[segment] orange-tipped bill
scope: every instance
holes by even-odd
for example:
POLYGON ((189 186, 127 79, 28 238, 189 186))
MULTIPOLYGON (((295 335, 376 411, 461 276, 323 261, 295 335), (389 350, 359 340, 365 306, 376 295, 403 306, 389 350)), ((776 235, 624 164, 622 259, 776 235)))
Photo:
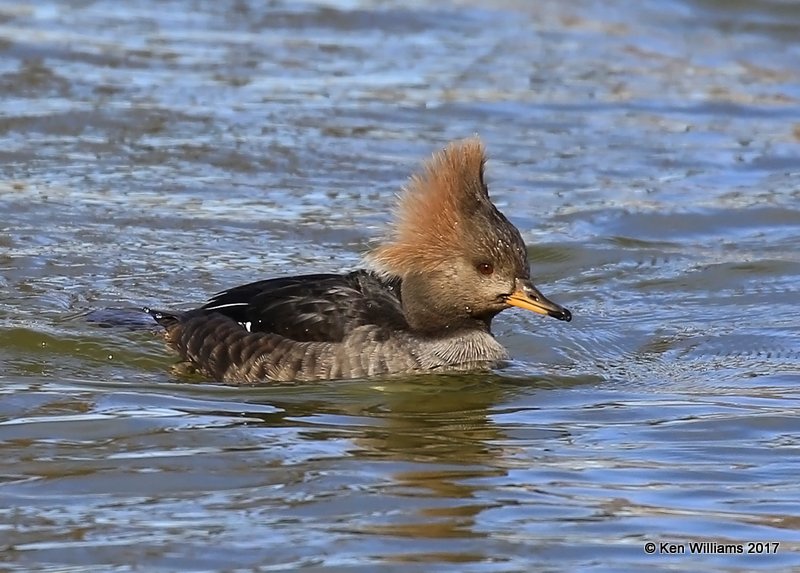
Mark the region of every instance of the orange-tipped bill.
POLYGON ((572 316, 569 310, 549 300, 535 287, 529 281, 517 280, 517 289, 505 299, 509 305, 515 306, 541 314, 550 316, 559 320, 567 321, 571 321, 572 316))

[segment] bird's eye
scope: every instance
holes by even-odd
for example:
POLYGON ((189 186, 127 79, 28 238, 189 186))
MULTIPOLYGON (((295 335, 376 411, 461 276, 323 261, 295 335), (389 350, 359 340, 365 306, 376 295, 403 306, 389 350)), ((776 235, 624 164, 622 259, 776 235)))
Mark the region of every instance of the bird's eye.
POLYGON ((479 273, 483 275, 488 276, 494 273, 494 268, 492 264, 487 262, 483 262, 476 265, 476 269, 479 273))

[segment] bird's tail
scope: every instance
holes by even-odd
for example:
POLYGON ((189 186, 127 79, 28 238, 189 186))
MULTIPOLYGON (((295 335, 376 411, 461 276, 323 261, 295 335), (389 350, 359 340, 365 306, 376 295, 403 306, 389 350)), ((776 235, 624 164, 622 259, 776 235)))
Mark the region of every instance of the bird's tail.
POLYGON ((178 323, 182 313, 178 312, 173 312, 154 309, 147 307, 142 307, 141 310, 152 317, 158 324, 168 329, 178 323))

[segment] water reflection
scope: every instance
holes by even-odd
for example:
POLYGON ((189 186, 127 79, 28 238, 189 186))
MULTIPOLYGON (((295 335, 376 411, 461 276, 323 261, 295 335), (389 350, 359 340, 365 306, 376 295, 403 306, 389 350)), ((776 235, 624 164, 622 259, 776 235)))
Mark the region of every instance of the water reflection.
MULTIPOLYGON (((361 382, 324 384, 301 388, 274 388, 254 391, 281 413, 264 414, 242 413, 248 420, 260 419, 265 426, 290 428, 295 440, 306 441, 324 457, 337 452, 339 466, 345 459, 370 474, 377 472, 380 477, 376 483, 370 478, 365 490, 354 484, 366 497, 381 499, 380 509, 351 520, 343 530, 351 534, 358 533, 409 539, 468 539, 487 535, 480 521, 482 512, 498 506, 487 480, 507 481, 507 467, 536 463, 531 459, 524 463, 526 453, 518 440, 545 442, 560 433, 556 430, 519 427, 512 436, 495 419, 503 403, 513 403, 515 394, 536 392, 536 380, 528 380, 522 385, 495 375, 451 376, 445 375, 390 382, 385 385, 361 382)), ((475 551, 435 552, 430 559, 459 562, 487 557, 475 551)), ((424 561, 428 558, 416 551, 413 556, 396 555, 390 559, 424 561)), ((362 500, 357 503, 370 507, 374 502, 362 500)), ((553 381, 545 381, 544 386, 552 389, 553 381)))

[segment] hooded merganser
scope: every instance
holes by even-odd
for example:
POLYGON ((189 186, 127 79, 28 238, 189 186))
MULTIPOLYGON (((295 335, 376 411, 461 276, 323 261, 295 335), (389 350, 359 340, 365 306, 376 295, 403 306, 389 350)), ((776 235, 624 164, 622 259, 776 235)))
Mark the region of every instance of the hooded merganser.
POLYGON ((545 298, 532 284, 526 249, 519 232, 491 202, 484 179, 485 151, 478 137, 451 143, 428 161, 422 173, 412 177, 399 199, 389 239, 366 256, 370 270, 358 270, 345 274, 318 274, 265 280, 221 291, 200 308, 182 313, 143 309, 166 329, 166 341, 196 370, 219 381, 230 383, 325 380, 456 369, 463 370, 493 366, 509 356, 489 330, 494 316, 512 305, 570 322, 571 312, 545 298))

